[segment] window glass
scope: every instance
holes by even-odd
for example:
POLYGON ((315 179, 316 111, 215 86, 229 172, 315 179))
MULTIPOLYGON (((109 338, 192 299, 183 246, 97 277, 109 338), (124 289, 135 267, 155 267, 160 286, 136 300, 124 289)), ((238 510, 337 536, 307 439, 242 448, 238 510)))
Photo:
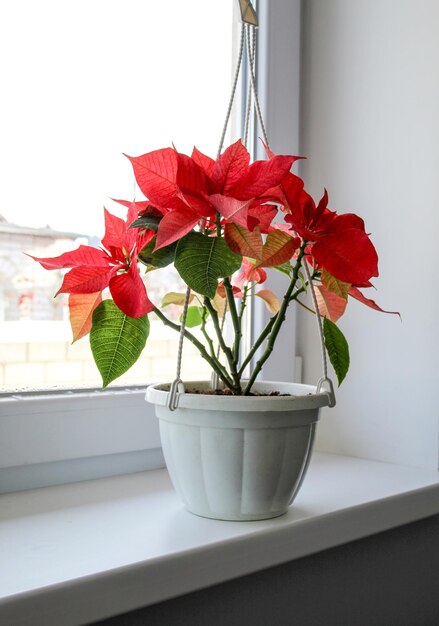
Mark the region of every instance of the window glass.
MULTIPOLYGON (((90 353, 88 337, 72 344, 66 296, 53 297, 61 282, 61 272, 44 270, 23 253, 52 257, 81 244, 98 245, 103 234, 103 207, 124 218, 123 208, 109 198, 140 199, 129 162, 122 154, 137 155, 174 144, 180 152, 191 152, 193 145, 215 158, 231 87, 233 2, 206 2, 202 0, 147 2, 140 0, 102 0, 67 2, 56 0, 27 1, 3 3, 0 9, 0 41, 2 92, 0 103, 0 162, 2 181, 0 215, 0 386, 3 391, 52 387, 100 386, 101 382, 90 353)), ((113 384, 142 384, 154 380, 168 380, 174 378, 177 334, 154 319, 144 354, 130 372, 113 384)), ((165 282, 163 273, 148 276, 148 292, 156 304, 166 292, 182 290, 176 275, 171 269, 165 282)), ((186 341, 183 376, 194 379, 207 376, 207 367, 186 341)))

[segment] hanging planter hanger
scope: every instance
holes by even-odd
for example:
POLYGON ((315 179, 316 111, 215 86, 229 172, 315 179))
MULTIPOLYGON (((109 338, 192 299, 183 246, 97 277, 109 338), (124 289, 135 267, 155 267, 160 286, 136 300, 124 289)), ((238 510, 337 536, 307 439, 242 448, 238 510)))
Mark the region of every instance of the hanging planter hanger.
MULTIPOLYGON (((244 57, 244 47, 246 43, 246 52, 247 70, 250 82, 246 100, 246 110, 243 137, 245 146, 247 141, 252 95, 254 102, 254 111, 259 123, 265 144, 268 149, 269 145, 268 137, 260 106, 256 85, 256 80, 254 71, 256 48, 256 30, 259 25, 257 14, 250 0, 238 0, 242 22, 240 43, 237 63, 229 102, 216 157, 220 157, 235 98, 239 75, 244 57)), ((185 388, 181 376, 181 370, 183 347, 187 316, 191 293, 190 286, 186 291, 182 315, 177 356, 176 376, 170 387, 166 406, 172 411, 178 408, 179 395, 185 393, 185 388)), ((322 356, 323 374, 316 386, 316 393, 320 393, 325 390, 329 398, 329 407, 333 407, 336 403, 333 383, 328 376, 326 354, 322 324, 314 288, 307 264, 305 263, 305 269, 311 291, 318 327, 322 356)), ((221 386, 218 374, 213 371, 211 379, 211 389, 217 389, 221 386)), ((226 313, 226 308, 221 321, 222 327, 225 321, 226 313)))

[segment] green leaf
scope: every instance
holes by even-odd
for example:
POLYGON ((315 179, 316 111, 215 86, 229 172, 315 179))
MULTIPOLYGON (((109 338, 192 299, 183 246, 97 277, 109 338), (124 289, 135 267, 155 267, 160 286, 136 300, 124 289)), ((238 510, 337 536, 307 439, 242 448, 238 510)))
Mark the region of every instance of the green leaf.
POLYGON ((333 276, 323 267, 321 274, 321 281, 324 287, 330 291, 338 296, 347 300, 348 296, 349 289, 351 285, 348 283, 341 281, 337 279, 333 276))
MULTIPOLYGON (((186 321, 185 326, 188 328, 192 328, 201 325, 202 319, 203 307, 195 306, 189 306, 187 312, 186 321)), ((182 320, 182 316, 180 316, 180 323, 182 320)))
POLYGON ((127 316, 116 306, 112 300, 105 300, 93 311, 92 328, 90 332, 90 344, 95 362, 102 377, 103 388, 127 371, 138 359, 145 345, 149 332, 150 325, 147 315, 139 318, 132 318, 127 316))
POLYGON ((215 295, 218 284, 218 279, 230 276, 241 267, 242 257, 232 252, 222 238, 212 237, 196 232, 191 232, 179 241, 175 257, 175 267, 187 285, 196 292, 212 299, 215 295))
POLYGON ((262 259, 258 262, 257 266, 262 267, 272 267, 281 265, 291 259, 295 250, 298 246, 298 239, 289 235, 283 231, 275 229, 269 232, 265 240, 262 251, 262 259))
POLYGON ((143 264, 158 268, 163 268, 174 262, 176 248, 177 246, 177 242, 175 242, 158 250, 153 252, 156 242, 156 236, 139 252, 138 258, 143 264))
POLYGON ((147 215, 138 218, 130 224, 129 228, 139 228, 152 230, 157 231, 159 223, 163 216, 151 215, 147 215))
MULTIPOLYGON (((161 309, 172 304, 182 306, 184 305, 186 298, 186 293, 168 292, 163 298, 161 304, 161 309)), ((189 302, 193 301, 194 296, 192 293, 189 298, 189 302)))
POLYGON ((291 277, 293 269, 291 263, 289 262, 285 262, 285 263, 273 267, 273 269, 275 269, 281 272, 289 277, 291 277))
POLYGON ((306 291, 307 285, 307 281, 304 276, 302 272, 300 270, 298 273, 298 279, 301 284, 301 285, 306 291))
POLYGON ((340 386, 348 371, 350 362, 350 361, 348 344, 343 334, 337 326, 327 318, 324 318, 323 325, 323 329, 325 344, 331 363, 332 364, 338 380, 340 386))
POLYGON ((240 225, 232 223, 226 223, 224 230, 224 237, 230 249, 237 254, 254 259, 260 259, 262 255, 263 242, 259 227, 255 227, 253 231, 249 231, 240 225))

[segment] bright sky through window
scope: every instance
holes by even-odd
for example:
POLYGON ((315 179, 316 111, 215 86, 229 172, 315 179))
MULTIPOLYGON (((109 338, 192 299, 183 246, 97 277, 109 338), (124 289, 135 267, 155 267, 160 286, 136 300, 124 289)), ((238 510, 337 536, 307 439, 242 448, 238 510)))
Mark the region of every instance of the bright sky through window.
MULTIPOLYGON (((0 44, 2 97, 0 103, 0 389, 9 390, 102 385, 85 338, 72 345, 66 297, 53 298, 59 276, 46 272, 23 253, 46 257, 77 248, 79 244, 98 245, 104 229, 104 206, 124 219, 127 211, 110 198, 129 200, 143 198, 135 185, 132 166, 122 153, 135 156, 174 144, 179 151, 190 153, 194 145, 215 159, 232 86, 232 40, 234 0, 217 3, 200 0, 146 0, 42 0, 0 3, 0 44)), ((156 319, 152 321, 161 328, 155 334, 158 341, 150 341, 138 366, 121 384, 144 384, 148 381, 173 377, 177 334, 168 332, 156 319)), ((166 292, 181 288, 177 273, 170 270, 167 282, 150 275, 148 281, 150 292, 158 303, 166 292)), ((187 375, 200 376, 205 363, 186 349, 187 375)))
POLYGON ((101 0, 68 2, 57 0, 2 3, 0 11, 0 41, 2 93, 0 122, 2 187, 0 212, 9 222, 38 227, 48 224, 53 228, 102 235, 103 204, 115 209, 108 197, 131 199, 134 193, 132 168, 122 153, 136 155, 174 143, 180 151, 190 151, 194 145, 215 158, 231 84, 231 38, 233 1, 218 3, 196 0, 156 2, 140 0, 101 0))

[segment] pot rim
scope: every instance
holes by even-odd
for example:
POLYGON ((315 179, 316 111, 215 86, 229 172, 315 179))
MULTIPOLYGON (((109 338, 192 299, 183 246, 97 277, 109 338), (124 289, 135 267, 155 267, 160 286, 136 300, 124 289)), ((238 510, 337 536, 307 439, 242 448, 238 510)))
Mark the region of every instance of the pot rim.
MULTIPOLYGON (((185 385, 186 392, 178 395, 178 408, 199 409, 217 411, 279 411, 285 411, 320 408, 330 405, 330 397, 326 390, 316 393, 316 386, 302 384, 271 381, 256 382, 253 387, 254 391, 266 392, 277 391, 291 395, 267 396, 226 396, 197 393, 190 393, 191 389, 202 389, 211 384, 207 381, 188 381, 185 385)), ((160 406, 167 406, 170 383, 157 383, 148 386, 146 393, 146 400, 153 404, 160 406)))

